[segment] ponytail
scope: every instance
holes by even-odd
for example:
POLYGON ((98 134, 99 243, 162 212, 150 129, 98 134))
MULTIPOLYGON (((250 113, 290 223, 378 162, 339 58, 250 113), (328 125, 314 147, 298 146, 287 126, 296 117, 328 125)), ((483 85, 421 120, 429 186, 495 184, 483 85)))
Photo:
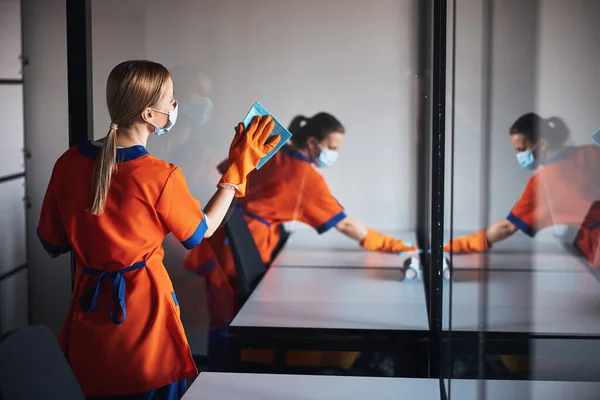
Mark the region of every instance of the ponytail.
POLYGON ((538 115, 534 113, 527 113, 518 118, 513 124, 509 131, 510 135, 519 134, 523 134, 532 144, 537 144, 540 138, 545 138, 550 149, 558 149, 562 147, 570 136, 569 130, 565 122, 560 118, 555 116, 547 119, 543 119, 538 115))
POLYGON ((295 146, 299 147, 303 146, 307 139, 302 136, 304 135, 299 134, 302 127, 305 126, 309 119, 302 115, 297 115, 299 116, 294 117, 290 123, 288 127, 289 132, 292 133, 291 141, 295 146))
POLYGON ((553 147, 558 147, 562 146, 566 142, 569 137, 569 129, 564 121, 560 117, 554 116, 546 119, 546 123, 548 127, 548 140, 553 147))
POLYGON ((299 148, 305 148, 309 138, 313 138, 320 142, 330 133, 335 132, 345 133, 345 130, 341 123, 333 116, 327 113, 321 112, 310 118, 300 115, 296 116, 289 125, 288 129, 292 135, 291 140, 294 145, 299 148))
POLYGON ((117 142, 117 125, 112 123, 100 152, 95 161, 93 174, 91 198, 90 213, 94 215, 99 215, 103 213, 110 185, 111 177, 116 166, 117 142))

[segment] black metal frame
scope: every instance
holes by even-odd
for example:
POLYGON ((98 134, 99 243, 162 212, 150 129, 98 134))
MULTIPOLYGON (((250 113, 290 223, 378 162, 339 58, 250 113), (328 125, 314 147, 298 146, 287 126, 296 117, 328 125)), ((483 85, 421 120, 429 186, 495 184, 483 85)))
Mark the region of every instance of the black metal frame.
POLYGON ((429 311, 430 333, 430 377, 441 377, 441 355, 443 296, 443 272, 444 208, 445 151, 446 57, 447 0, 433 0, 433 34, 432 81, 432 103, 431 168, 432 172, 431 177, 432 194, 431 203, 431 254, 429 266, 429 311))
MULTIPOLYGON (((91 16, 91 0, 66 0, 67 55, 68 81, 69 142, 69 147, 93 138, 93 134, 92 59, 91 16)), ((71 254, 71 277, 73 290, 75 275, 75 258, 71 254)))
POLYGON ((401 375, 405 377, 424 378, 428 376, 427 364, 428 338, 429 332, 421 330, 408 331, 368 329, 347 329, 268 327, 238 326, 230 325, 228 335, 230 342, 232 361, 232 369, 244 371, 237 357, 242 349, 267 349, 274 350, 276 355, 271 372, 284 372, 284 356, 286 350, 355 351, 359 352, 380 351, 389 351, 405 354, 410 353, 411 362, 414 361, 414 367, 409 371, 402 371, 401 375))

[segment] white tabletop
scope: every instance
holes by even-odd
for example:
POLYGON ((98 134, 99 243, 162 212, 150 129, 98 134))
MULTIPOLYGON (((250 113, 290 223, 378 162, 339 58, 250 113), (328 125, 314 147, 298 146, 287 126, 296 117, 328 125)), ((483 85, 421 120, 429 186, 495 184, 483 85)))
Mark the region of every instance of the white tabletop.
MULTIPOLYGON (((539 334, 594 335, 600 335, 600 319, 597 314, 600 309, 600 284, 592 274, 586 273, 564 272, 540 273, 536 272, 488 271, 488 283, 486 287, 488 299, 487 312, 487 332, 525 332, 539 334)), ((479 331, 480 286, 481 271, 470 270, 454 271, 452 286, 452 331, 479 331)), ((444 296, 443 328, 448 330, 449 282, 445 282, 443 290, 444 296)))
MULTIPOLYGON (((274 261, 272 265, 278 267, 301 266, 326 267, 338 267, 357 268, 372 267, 401 268, 408 255, 389 254, 367 251, 361 248, 357 242, 334 230, 329 231, 321 235, 311 229, 302 228, 293 232, 283 250, 274 261)), ((385 233, 416 245, 416 237, 414 232, 400 231, 390 231, 385 233)))
POLYGON ((277 374, 279 375, 262 374, 210 373, 202 372, 184 396, 183 400, 223 399, 230 400, 362 400, 368 399, 385 400, 400 398, 405 400, 440 399, 440 387, 438 379, 418 379, 328 376, 277 374))
POLYGON ((315 267, 311 268, 286 267, 288 268, 270 268, 260 283, 232 322, 231 327, 252 327, 309 328, 389 330, 429 330, 423 281, 403 281, 403 270, 388 268, 356 268, 344 269, 315 267))
MULTIPOLYGON (((596 382, 564 382, 542 381, 514 381, 492 380, 483 381, 482 386, 482 393, 480 393, 479 382, 475 380, 460 380, 452 379, 448 399, 451 400, 477 400, 481 399, 490 400, 572 400, 596 400, 600 398, 600 383, 596 382)), ((448 390, 447 380, 446 383, 446 389, 448 390)))
MULTIPOLYGON (((559 241, 546 238, 542 240, 531 239, 522 233, 518 232, 504 241, 498 243, 485 255, 480 253, 468 254, 453 254, 452 263, 454 268, 465 269, 478 269, 485 266, 489 269, 505 270, 548 271, 562 271, 588 273, 584 263, 585 259, 576 256, 568 251, 559 241)), ((467 232, 453 234, 457 237, 467 232)))

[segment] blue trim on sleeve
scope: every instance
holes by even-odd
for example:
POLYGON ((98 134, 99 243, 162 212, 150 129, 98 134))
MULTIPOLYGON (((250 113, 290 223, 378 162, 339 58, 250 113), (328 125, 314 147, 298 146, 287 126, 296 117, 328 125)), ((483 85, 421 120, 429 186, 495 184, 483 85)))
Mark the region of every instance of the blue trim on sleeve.
POLYGON ((322 225, 317 228, 317 232, 320 234, 324 233, 335 226, 341 221, 347 217, 346 213, 343 211, 341 212, 330 219, 322 225))
POLYGON ((527 224, 521 219, 515 215, 512 212, 506 217, 508 221, 512 223, 520 230, 527 235, 531 237, 534 237, 537 233, 532 227, 527 224))
POLYGON ((270 222, 263 218, 255 214, 245 211, 242 207, 238 205, 236 208, 241 209, 243 214, 247 216, 260 222, 269 227, 271 226, 271 222, 270 222))
POLYGON ((42 236, 40 232, 39 226, 38 225, 36 232, 39 239, 42 245, 46 252, 50 254, 57 255, 64 254, 72 250, 70 247, 61 247, 53 245, 47 242, 42 236))
POLYGON ((216 268, 217 264, 215 257, 212 257, 212 258, 196 267, 192 269, 190 269, 190 271, 200 276, 204 276, 208 274, 214 270, 216 268))
POLYGON ((173 298, 175 306, 179 306, 179 303, 176 296, 175 292, 173 292, 175 291, 171 292, 171 294, 173 298))
POLYGON ((186 249, 190 250, 199 245, 203 239, 208 229, 207 220, 205 215, 204 217, 193 234, 189 238, 182 242, 181 242, 186 249))

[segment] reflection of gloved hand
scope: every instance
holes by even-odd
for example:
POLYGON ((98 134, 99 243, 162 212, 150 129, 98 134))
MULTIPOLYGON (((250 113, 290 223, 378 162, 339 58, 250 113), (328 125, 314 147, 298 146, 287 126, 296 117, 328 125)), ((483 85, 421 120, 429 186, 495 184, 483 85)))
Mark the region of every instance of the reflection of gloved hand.
POLYGON ((417 251, 420 249, 416 246, 410 246, 400 239, 396 239, 390 236, 381 234, 381 233, 368 229, 367 235, 360 244, 364 249, 374 251, 396 253, 417 251))
POLYGON ((278 145, 280 138, 278 135, 269 141, 269 136, 276 125, 270 116, 256 116, 245 130, 242 123, 238 124, 235 135, 230 147, 229 156, 229 168, 222 177, 220 183, 233 184, 240 188, 235 197, 244 197, 246 190, 246 183, 247 175, 254 170, 259 161, 278 145))
POLYGON ((451 244, 449 240, 444 246, 443 251, 447 253, 451 251, 455 253, 462 253, 483 252, 490 249, 492 247, 487 239, 485 230, 482 230, 473 234, 460 237, 453 239, 451 244))

